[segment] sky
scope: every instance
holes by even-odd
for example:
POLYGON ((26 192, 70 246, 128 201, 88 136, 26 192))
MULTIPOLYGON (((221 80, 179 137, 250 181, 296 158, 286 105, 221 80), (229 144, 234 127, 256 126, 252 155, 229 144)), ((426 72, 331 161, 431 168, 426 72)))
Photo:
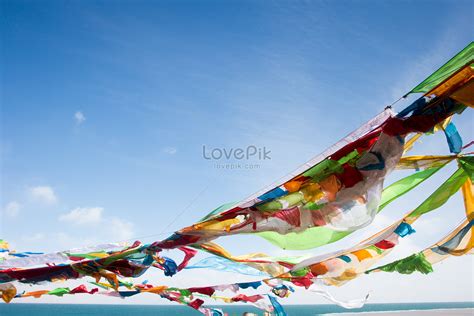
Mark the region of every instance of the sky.
MULTIPOLYGON (((1 1, 1 120, 0 155, 1 160, 0 235, 19 251, 55 251, 110 242, 139 240, 150 242, 164 238, 173 231, 193 223, 223 203, 241 200, 285 175, 361 125, 407 92, 473 40, 473 5, 471 1, 227 1, 5 1, 1 1), (267 160, 255 154, 247 159, 208 159, 210 154, 238 148, 269 151, 267 160)), ((358 298, 371 291, 371 303, 429 301, 474 301, 472 257, 450 258, 436 267, 434 274, 405 276, 381 273, 361 277, 340 288, 329 290, 340 299, 358 298)), ((393 222, 415 207, 455 170, 450 165, 424 185, 387 207, 371 225, 334 244, 302 252, 286 252, 255 236, 224 238, 218 241, 236 255, 263 250, 271 255, 294 254, 318 254, 349 247, 393 222)), ((423 217, 414 226, 418 232, 383 261, 389 262, 429 246, 454 228, 463 217, 462 197, 458 194, 442 208, 423 217)), ((154 283, 189 287, 240 278, 220 272, 201 270, 186 270, 170 279, 152 271, 145 276, 154 283)), ((123 301, 101 296, 28 299, 24 302, 112 303, 166 304, 155 296, 139 295, 123 301)), ((443 134, 423 137, 412 154, 447 154, 449 150, 443 134)), ((472 109, 453 119, 466 144, 474 138, 472 109)), ((300 291, 288 298, 287 303, 328 303, 313 294, 300 291)), ((414 96, 395 104, 394 110, 401 110, 413 100, 414 96)), ((397 171, 387 179, 388 183, 410 173, 397 171)))

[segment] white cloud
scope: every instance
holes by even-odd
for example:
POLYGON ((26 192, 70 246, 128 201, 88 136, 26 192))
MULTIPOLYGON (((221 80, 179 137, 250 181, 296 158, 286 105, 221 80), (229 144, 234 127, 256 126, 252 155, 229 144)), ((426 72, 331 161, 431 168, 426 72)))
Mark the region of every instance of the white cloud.
POLYGON ((79 207, 70 211, 69 213, 61 215, 59 218, 60 221, 70 222, 78 225, 89 224, 99 224, 102 220, 102 216, 103 208, 99 207, 93 207, 87 208, 89 207, 79 208, 79 207))
POLYGON ((10 217, 14 217, 17 216, 21 208, 21 204, 15 201, 12 201, 7 204, 4 209, 4 214, 10 217))
POLYGON ((133 236, 133 224, 130 222, 114 217, 107 221, 107 226, 109 230, 109 235, 115 240, 127 240, 132 238, 133 236))
POLYGON ((12 249, 19 250, 28 250, 41 251, 47 253, 62 251, 66 249, 71 249, 88 245, 100 244, 100 243, 104 238, 101 236, 89 236, 86 238, 83 236, 71 233, 71 231, 66 232, 47 232, 27 233, 15 241, 19 242, 10 248, 12 249))
POLYGON ((101 242, 93 237, 95 236, 90 236, 86 238, 73 235, 63 232, 59 232, 55 233, 50 233, 48 237, 49 240, 54 239, 52 240, 57 240, 54 250, 58 250, 71 249, 100 243, 101 242))
POLYGON ((81 111, 77 111, 76 113, 75 111, 74 118, 75 120, 77 125, 81 125, 86 119, 86 118, 82 112, 81 111))
POLYGON ((163 152, 167 154, 172 155, 176 154, 177 150, 177 148, 173 147, 165 147, 164 149, 163 147, 163 152))
MULTIPOLYGON (((84 225, 99 225, 104 228, 102 232, 106 234, 106 237, 97 238, 101 240, 109 239, 117 241, 118 240, 127 240, 132 238, 134 234, 133 227, 133 223, 130 222, 117 217, 111 217, 103 216, 104 208, 100 207, 78 207, 65 214, 60 215, 58 219, 59 221, 71 223, 79 226, 84 225)), ((97 237, 101 237, 100 233, 97 237)), ((95 229, 94 226, 90 229, 95 229)))
POLYGON ((48 204, 55 204, 58 200, 52 187, 48 186, 39 186, 31 188, 30 189, 30 193, 33 198, 41 202, 48 204))

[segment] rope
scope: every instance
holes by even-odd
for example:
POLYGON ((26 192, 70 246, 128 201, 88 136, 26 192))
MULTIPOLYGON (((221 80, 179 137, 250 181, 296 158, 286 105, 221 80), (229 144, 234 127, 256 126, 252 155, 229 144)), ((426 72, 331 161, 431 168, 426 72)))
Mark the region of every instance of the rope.
POLYGON ((120 242, 132 241, 137 240, 154 237, 165 235, 169 235, 175 232, 173 231, 167 231, 185 212, 189 210, 189 209, 201 196, 208 189, 210 185, 210 181, 204 188, 195 195, 193 199, 191 199, 189 203, 172 219, 159 233, 154 234, 135 237, 119 241, 120 242))

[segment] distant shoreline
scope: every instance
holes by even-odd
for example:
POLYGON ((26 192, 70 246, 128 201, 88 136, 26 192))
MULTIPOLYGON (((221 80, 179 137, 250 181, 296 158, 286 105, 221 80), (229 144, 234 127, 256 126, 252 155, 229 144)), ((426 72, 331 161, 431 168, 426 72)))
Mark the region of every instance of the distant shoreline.
POLYGON ((417 310, 410 310, 388 311, 359 312, 336 313, 324 314, 328 316, 331 315, 343 315, 347 316, 352 315, 362 316, 367 315, 396 316, 400 316, 401 315, 405 316, 428 315, 455 315, 453 316, 462 315, 473 315, 474 308, 445 308, 443 309, 439 309, 417 310))
MULTIPOLYGON (((28 302, 20 303, 0 304, 0 316, 45 316, 58 315, 91 316, 127 316, 131 315, 150 316, 162 315, 173 316, 198 316, 200 313, 185 306, 175 305, 164 305, 112 304, 72 304, 42 303, 28 298, 28 302)), ((464 302, 410 303, 389 303, 367 304, 362 308, 350 310, 331 304, 318 304, 282 305, 288 316, 328 316, 332 315, 351 316, 412 316, 419 315, 424 316, 429 315, 444 316, 452 315, 456 316, 473 315, 474 307, 474 302, 464 302)), ((262 316, 264 312, 251 305, 237 304, 229 304, 227 305, 206 305, 210 307, 220 308, 231 315, 239 316, 247 312, 262 316)))

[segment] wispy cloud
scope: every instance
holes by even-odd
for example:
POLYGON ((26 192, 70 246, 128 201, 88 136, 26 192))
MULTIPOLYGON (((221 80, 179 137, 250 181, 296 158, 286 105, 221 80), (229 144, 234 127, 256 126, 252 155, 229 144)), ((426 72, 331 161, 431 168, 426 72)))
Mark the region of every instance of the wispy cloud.
MULTIPOLYGON (((93 229, 100 225, 105 228, 99 233, 94 235, 100 237, 101 233, 105 233, 107 235, 106 239, 117 240, 127 240, 133 237, 134 233, 133 228, 133 223, 115 216, 111 217, 104 216, 104 207, 77 207, 66 213, 59 216, 58 220, 62 222, 70 223, 77 226, 88 226, 93 229)), ((105 239, 102 235, 102 238, 98 238, 98 240, 105 239)))
POLYGON ((103 219, 102 218, 102 214, 104 209, 101 207, 89 207, 79 208, 79 207, 70 211, 69 213, 61 215, 59 218, 60 221, 68 222, 79 225, 96 224, 100 223, 103 219))
POLYGON ((177 153, 177 148, 173 147, 165 147, 164 149, 163 147, 163 152, 170 155, 173 155, 177 153))
POLYGON ((87 245, 91 245, 99 243, 101 239, 100 236, 93 236, 99 238, 99 239, 93 238, 85 238, 82 236, 79 237, 71 234, 69 231, 68 233, 62 232, 39 232, 35 233, 31 233, 23 235, 20 239, 21 241, 21 248, 14 248, 12 249, 24 250, 35 249, 39 251, 43 251, 47 252, 64 250, 87 245))
POLYGON ((15 201, 11 201, 13 202, 10 202, 4 207, 3 212, 6 216, 12 217, 16 217, 18 214, 21 208, 21 204, 15 201))
POLYGON ((75 111, 74 118, 77 125, 81 125, 86 119, 85 115, 80 111, 77 111, 76 113, 75 111))
POLYGON ((133 238, 134 233, 133 229, 133 225, 131 222, 115 217, 114 217, 107 221, 108 233, 108 235, 112 237, 112 239, 117 240, 127 240, 133 238))
POLYGON ((58 199, 52 187, 48 186, 37 186, 29 189, 30 196, 34 199, 40 202, 51 205, 57 203, 58 199))
POLYGON ((451 25, 440 34, 438 39, 431 39, 431 44, 426 47, 426 51, 418 56, 414 57, 410 63, 404 66, 403 75, 395 81, 391 88, 392 95, 391 96, 392 100, 395 100, 408 92, 412 88, 413 88, 440 67, 463 47, 459 45, 462 35, 457 31, 463 28, 464 19, 459 19, 456 23, 451 25))

